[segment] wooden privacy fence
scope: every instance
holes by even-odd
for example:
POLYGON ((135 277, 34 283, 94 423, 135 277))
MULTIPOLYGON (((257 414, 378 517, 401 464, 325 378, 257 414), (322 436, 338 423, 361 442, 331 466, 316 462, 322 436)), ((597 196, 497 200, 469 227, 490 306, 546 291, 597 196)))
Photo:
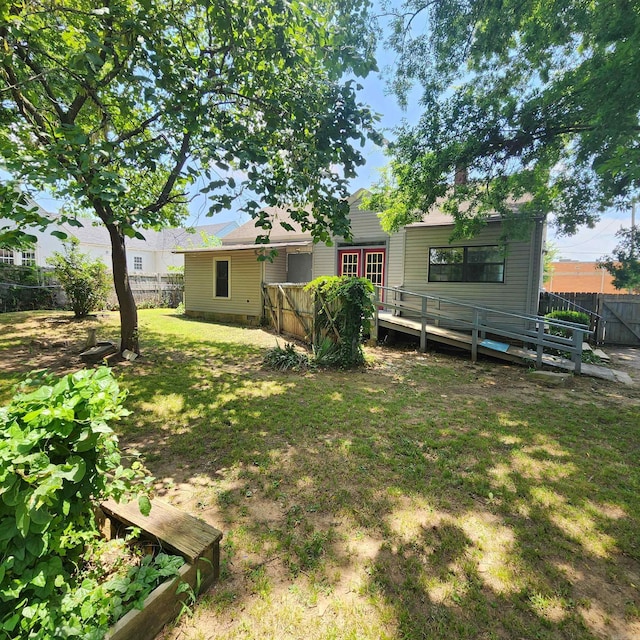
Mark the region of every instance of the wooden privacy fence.
POLYGON ((313 293, 305 290, 306 283, 276 283, 263 285, 263 299, 264 315, 266 323, 274 328, 277 333, 289 335, 309 343, 313 343, 315 302, 313 293))
POLYGON ((640 346, 640 295, 622 294, 580 293, 571 292, 559 293, 543 292, 540 297, 539 314, 544 315, 554 310, 572 310, 583 311, 589 314, 591 319, 591 329, 598 344, 640 346))
POLYGON ((320 292, 313 292, 305 290, 307 283, 275 283, 263 285, 263 313, 266 324, 273 327, 278 334, 285 334, 299 339, 309 344, 318 344, 328 333, 334 342, 341 342, 341 336, 336 321, 336 315, 339 310, 337 302, 328 302, 320 292), (318 313, 322 310, 326 313, 328 328, 317 321, 318 313))
MULTIPOLYGON (((129 281, 132 292, 137 305, 144 305, 176 307, 183 301, 184 283, 184 276, 180 273, 163 274, 159 273, 151 274, 129 274, 129 281)), ((113 288, 108 299, 108 304, 112 306, 117 305, 117 297, 113 288)))

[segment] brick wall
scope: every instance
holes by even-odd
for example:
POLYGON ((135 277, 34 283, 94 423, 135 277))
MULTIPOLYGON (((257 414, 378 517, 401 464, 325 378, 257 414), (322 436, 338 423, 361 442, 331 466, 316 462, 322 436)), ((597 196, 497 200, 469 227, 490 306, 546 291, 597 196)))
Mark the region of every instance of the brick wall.
POLYGON ((548 281, 544 282, 544 287, 547 291, 556 293, 561 292, 619 293, 627 292, 615 289, 612 283, 612 276, 604 269, 598 268, 596 262, 570 262, 561 261, 552 263, 552 274, 548 281))

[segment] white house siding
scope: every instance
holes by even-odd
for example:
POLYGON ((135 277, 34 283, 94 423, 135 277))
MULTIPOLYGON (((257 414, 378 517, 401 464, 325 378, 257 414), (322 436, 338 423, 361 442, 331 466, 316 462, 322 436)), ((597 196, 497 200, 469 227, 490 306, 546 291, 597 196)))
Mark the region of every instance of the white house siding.
MULTIPOLYGON (((403 289, 413 292, 452 299, 466 303, 518 314, 536 314, 540 265, 540 253, 542 229, 539 224, 533 232, 531 242, 510 242, 505 260, 504 283, 466 282, 428 282, 429 249, 433 247, 490 245, 499 243, 500 224, 490 224, 476 238, 449 243, 453 227, 407 227, 406 232, 405 248, 406 256, 403 289)), ((521 326, 522 321, 496 316, 495 321, 504 326, 521 326)), ((443 304, 439 306, 441 312, 468 315, 459 308, 443 304)))
POLYGON ((185 254, 185 309, 187 314, 222 321, 235 321, 247 324, 259 324, 262 314, 261 284, 264 263, 258 262, 253 250, 242 251, 201 253, 185 254), (214 260, 230 260, 230 299, 214 298, 214 260))
MULTIPOLYGON (((238 226, 235 222, 206 225, 196 228, 196 233, 188 233, 186 229, 142 230, 145 240, 127 238, 125 242, 129 274, 167 274, 171 268, 183 266, 183 256, 172 252, 180 245, 200 246, 202 239, 198 232, 201 231, 222 237, 238 226), (134 256, 143 257, 143 270, 134 269, 134 256)), ((64 242, 50 233, 55 229, 62 230, 70 237, 75 235, 80 241, 79 250, 94 259, 101 259, 107 266, 108 270, 112 271, 111 246, 108 232, 103 225, 93 226, 91 219, 84 219, 82 229, 65 224, 54 226, 44 231, 34 228, 27 231, 38 238, 35 247, 37 266, 46 267, 48 258, 55 252, 64 253, 64 242)), ((0 217, 0 227, 13 226, 13 221, 0 217)), ((16 252, 15 264, 20 264, 20 252, 16 252)), ((42 215, 49 216, 53 215, 41 210, 42 215)))

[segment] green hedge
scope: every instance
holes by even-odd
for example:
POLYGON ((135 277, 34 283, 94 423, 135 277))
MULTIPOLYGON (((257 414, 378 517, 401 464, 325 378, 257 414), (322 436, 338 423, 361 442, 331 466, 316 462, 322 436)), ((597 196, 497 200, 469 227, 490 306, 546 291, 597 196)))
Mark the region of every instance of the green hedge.
POLYGON ((39 267, 0 264, 0 312, 10 312, 26 310, 60 308, 58 301, 59 284, 50 271, 39 267))
POLYGON ((544 316, 551 320, 557 320, 590 326, 590 318, 588 314, 584 312, 565 310, 557 310, 549 313, 544 316))

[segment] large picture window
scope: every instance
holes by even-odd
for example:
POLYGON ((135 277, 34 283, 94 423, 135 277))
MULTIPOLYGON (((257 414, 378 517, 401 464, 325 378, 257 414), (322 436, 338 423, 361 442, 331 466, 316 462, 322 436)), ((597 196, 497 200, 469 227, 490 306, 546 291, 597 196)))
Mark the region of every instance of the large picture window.
POLYGON ((504 282, 504 267, 505 263, 503 250, 498 246, 470 246, 466 247, 443 247, 429 248, 429 269, 428 278, 429 282, 504 282))
POLYGON ((227 259, 214 260, 214 297, 219 298, 230 298, 230 261, 227 259))

